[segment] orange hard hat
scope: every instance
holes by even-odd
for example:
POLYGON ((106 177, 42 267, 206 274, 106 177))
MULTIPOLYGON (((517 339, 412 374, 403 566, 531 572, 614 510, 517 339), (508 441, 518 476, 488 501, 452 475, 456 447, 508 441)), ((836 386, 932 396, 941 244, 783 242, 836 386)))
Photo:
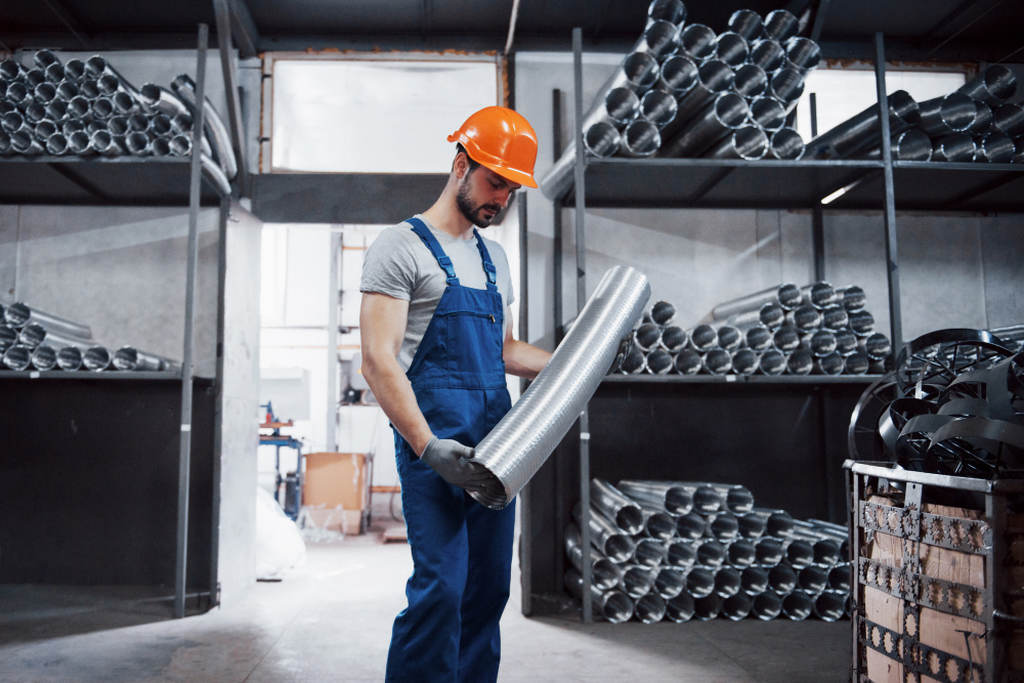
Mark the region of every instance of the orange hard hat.
POLYGON ((538 185, 532 176, 538 148, 536 133, 526 118, 511 109, 498 106, 488 106, 470 115, 458 130, 447 137, 447 141, 462 143, 470 158, 508 180, 535 189, 538 185))

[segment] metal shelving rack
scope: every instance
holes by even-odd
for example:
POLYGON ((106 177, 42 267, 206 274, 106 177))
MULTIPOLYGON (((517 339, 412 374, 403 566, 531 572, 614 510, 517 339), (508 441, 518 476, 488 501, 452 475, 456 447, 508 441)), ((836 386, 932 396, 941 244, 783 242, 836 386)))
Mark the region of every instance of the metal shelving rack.
MULTIPOLYGON (((884 217, 891 337, 896 354, 902 339, 895 207, 914 210, 1019 210, 1024 208, 1024 169, 1021 165, 893 161, 891 149, 886 95, 884 34, 874 34, 876 89, 881 122, 882 154, 878 160, 801 160, 797 161, 693 159, 587 159, 581 129, 574 123, 582 120, 582 29, 574 28, 572 34, 574 84, 571 125, 575 138, 574 182, 563 196, 554 200, 555 262, 554 318, 556 341, 562 337, 561 271, 561 209, 574 208, 575 256, 578 312, 586 300, 586 232, 584 218, 587 206, 607 208, 774 208, 811 207, 814 212, 814 277, 824 279, 822 199, 835 194, 827 210, 881 209, 884 217)), ((791 385, 868 384, 878 376, 735 377, 609 376, 604 385, 698 384, 791 385)), ((581 547, 590 547, 589 512, 590 442, 589 407, 582 411, 578 422, 580 498, 584 516, 581 531, 581 547)), ((557 91, 554 100, 555 135, 562 119, 557 91)), ((582 600, 583 622, 593 621, 590 601, 582 600)), ((584 586, 591 583, 590 563, 582 563, 584 586)), ((813 39, 819 36, 822 26, 816 22, 813 39)))
MULTIPOLYGON (((181 385, 181 401, 177 493, 178 497, 175 572, 174 617, 185 617, 189 494, 192 439, 192 410, 194 375, 194 339, 197 265, 198 261, 198 216, 201 205, 220 206, 218 277, 220 285, 217 333, 218 350, 215 386, 219 392, 222 374, 223 313, 224 235, 231 197, 221 195, 212 183, 203 182, 199 154, 185 158, 80 157, 68 156, 0 157, 0 204, 39 203, 61 205, 188 206, 188 233, 183 360, 181 372, 24 372, 0 371, 0 380, 24 379, 130 381, 178 381, 181 385)), ((244 154, 242 150, 235 75, 229 59, 231 36, 224 0, 214 0, 223 69, 228 93, 230 128, 240 170, 237 185, 243 187, 246 182, 244 154)), ((201 102, 205 96, 205 78, 209 33, 208 24, 200 23, 197 30, 196 99, 201 102)), ((203 129, 201 108, 192 131, 193 149, 199 149, 203 129)), ((216 602, 216 571, 212 571, 209 594, 212 605, 216 602)), ((217 525, 217 490, 214 486, 214 530, 217 525)))

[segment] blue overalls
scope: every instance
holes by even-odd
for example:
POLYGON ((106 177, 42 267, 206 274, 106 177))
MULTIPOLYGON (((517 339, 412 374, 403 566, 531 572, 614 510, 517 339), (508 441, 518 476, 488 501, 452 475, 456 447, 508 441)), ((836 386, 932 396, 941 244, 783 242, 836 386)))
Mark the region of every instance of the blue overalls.
MULTIPOLYGON (((415 569, 406 586, 408 605, 395 619, 387 664, 387 681, 462 681, 476 683, 496 680, 500 654, 499 621, 509 595, 515 502, 499 512, 476 503, 463 489, 446 483, 435 471, 418 459, 409 445, 396 431, 396 462, 401 483, 403 510, 415 569)), ((496 270, 480 235, 473 231, 487 278, 486 290, 462 287, 450 261, 431 232, 418 217, 407 220, 447 274, 447 285, 407 372, 420 409, 435 435, 475 447, 511 407, 502 354, 504 334, 502 299, 496 285, 496 270)))

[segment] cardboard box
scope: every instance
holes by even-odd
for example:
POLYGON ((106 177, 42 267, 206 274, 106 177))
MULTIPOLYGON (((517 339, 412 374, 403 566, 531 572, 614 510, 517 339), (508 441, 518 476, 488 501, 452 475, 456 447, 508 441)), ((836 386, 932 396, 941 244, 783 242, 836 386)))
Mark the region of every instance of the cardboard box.
POLYGON ((334 508, 339 507, 347 511, 362 511, 368 507, 368 489, 366 479, 366 453, 350 453, 316 452, 305 455, 306 465, 303 489, 303 505, 314 507, 334 508))

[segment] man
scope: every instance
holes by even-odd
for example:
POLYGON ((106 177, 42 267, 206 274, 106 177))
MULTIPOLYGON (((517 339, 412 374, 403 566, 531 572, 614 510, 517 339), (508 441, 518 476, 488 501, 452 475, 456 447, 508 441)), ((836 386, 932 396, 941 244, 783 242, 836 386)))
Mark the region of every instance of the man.
POLYGON ((510 409, 505 373, 532 378, 547 364, 550 353, 512 338, 507 312, 513 298, 508 262, 499 244, 482 238, 475 228, 487 228, 521 186, 537 187, 532 175, 537 152, 536 134, 524 117, 505 107, 487 107, 471 115, 447 140, 458 144, 445 190, 427 211, 381 233, 366 254, 361 284, 363 299, 360 317, 364 376, 396 432, 396 462, 402 486, 402 499, 414 569, 406 588, 408 606, 395 620, 387 665, 388 681, 495 681, 500 657, 499 620, 509 595, 515 503, 498 512, 476 503, 467 492, 482 488, 489 476, 473 459, 473 448, 510 409))

